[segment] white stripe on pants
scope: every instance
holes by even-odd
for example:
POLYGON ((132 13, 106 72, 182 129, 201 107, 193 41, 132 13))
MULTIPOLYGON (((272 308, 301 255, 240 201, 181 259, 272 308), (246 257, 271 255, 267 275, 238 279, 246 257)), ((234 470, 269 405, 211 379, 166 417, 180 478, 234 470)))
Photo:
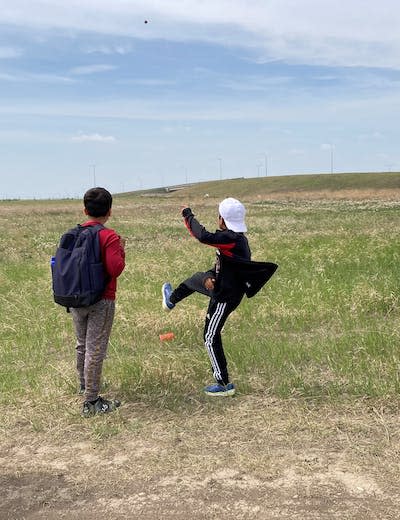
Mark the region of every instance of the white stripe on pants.
POLYGON ((205 345, 207 349, 212 366, 213 370, 214 378, 219 382, 222 378, 222 372, 215 354, 214 348, 214 343, 215 335, 218 330, 218 327, 221 321, 224 317, 224 313, 227 305, 226 303, 217 303, 216 311, 211 318, 208 324, 207 330, 205 334, 205 345))

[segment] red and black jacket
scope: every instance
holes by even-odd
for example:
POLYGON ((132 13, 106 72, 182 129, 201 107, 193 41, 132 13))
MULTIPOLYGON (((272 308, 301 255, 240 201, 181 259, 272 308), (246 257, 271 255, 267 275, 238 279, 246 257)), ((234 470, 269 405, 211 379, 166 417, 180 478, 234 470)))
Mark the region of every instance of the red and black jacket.
POLYGON ((193 236, 202 243, 217 248, 221 254, 234 258, 242 260, 251 260, 251 253, 246 236, 242 233, 238 233, 228 229, 224 230, 217 230, 213 233, 206 230, 196 219, 190 208, 186 208, 181 212, 185 220, 185 224, 192 236, 193 236))
POLYGON ((186 226, 194 237, 203 243, 217 248, 217 258, 215 269, 204 273, 206 277, 211 276, 216 279, 215 288, 212 295, 217 301, 240 301, 245 293, 250 299, 258 292, 273 275, 278 268, 277 264, 270 262, 259 262, 251 261, 251 254, 247 239, 243 233, 238 233, 231 230, 218 230, 214 233, 208 232, 195 218, 190 208, 185 208, 182 212, 186 226))
POLYGON ((185 208, 182 212, 186 225, 191 235, 204 244, 217 248, 217 256, 215 268, 206 273, 206 277, 213 276, 216 281, 213 296, 219 300, 227 300, 240 299, 245 292, 242 284, 238 284, 235 278, 228 268, 221 271, 220 255, 239 261, 250 261, 251 257, 251 253, 246 236, 242 233, 238 233, 228 229, 224 230, 217 230, 213 233, 206 230, 196 219, 190 208, 185 208))

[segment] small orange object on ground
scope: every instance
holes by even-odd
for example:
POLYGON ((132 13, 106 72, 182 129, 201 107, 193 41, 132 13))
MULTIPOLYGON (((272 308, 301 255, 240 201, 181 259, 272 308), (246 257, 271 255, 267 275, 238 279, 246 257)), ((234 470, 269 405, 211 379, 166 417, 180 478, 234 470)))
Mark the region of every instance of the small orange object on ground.
POLYGON ((173 332, 167 332, 169 333, 160 334, 159 337, 161 341, 164 341, 171 340, 175 338, 175 336, 173 332))

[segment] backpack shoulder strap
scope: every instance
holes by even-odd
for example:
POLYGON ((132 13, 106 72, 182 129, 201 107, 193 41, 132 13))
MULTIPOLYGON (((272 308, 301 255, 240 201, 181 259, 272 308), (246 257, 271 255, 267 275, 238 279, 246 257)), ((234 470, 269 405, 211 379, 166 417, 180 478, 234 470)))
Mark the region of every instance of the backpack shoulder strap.
POLYGON ((106 228, 105 227, 103 224, 99 223, 95 224, 92 224, 85 226, 78 224, 79 225, 77 226, 83 230, 88 229, 92 232, 96 233, 101 230, 106 228))

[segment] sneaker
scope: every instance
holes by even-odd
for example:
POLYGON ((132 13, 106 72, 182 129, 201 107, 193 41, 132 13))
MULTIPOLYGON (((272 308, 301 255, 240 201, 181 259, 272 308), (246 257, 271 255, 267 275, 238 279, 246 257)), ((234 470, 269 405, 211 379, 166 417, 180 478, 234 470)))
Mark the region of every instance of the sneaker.
POLYGON ((162 295, 163 299, 162 304, 164 310, 168 311, 172 310, 175 306, 170 300, 170 297, 173 291, 172 287, 170 283, 164 283, 162 287, 162 295))
POLYGON ((95 402, 85 401, 83 405, 82 414, 85 417, 89 417, 98 414, 104 414, 109 413, 115 410, 122 404, 119 400, 107 400, 99 396, 95 402))
POLYGON ((79 388, 78 393, 79 395, 83 395, 85 392, 85 385, 83 385, 81 384, 79 388))
POLYGON ((204 393, 205 391, 206 395, 213 396, 233 396, 235 393, 235 387, 233 383, 229 383, 226 385, 224 385, 216 383, 217 384, 210 385, 204 388, 204 393))

